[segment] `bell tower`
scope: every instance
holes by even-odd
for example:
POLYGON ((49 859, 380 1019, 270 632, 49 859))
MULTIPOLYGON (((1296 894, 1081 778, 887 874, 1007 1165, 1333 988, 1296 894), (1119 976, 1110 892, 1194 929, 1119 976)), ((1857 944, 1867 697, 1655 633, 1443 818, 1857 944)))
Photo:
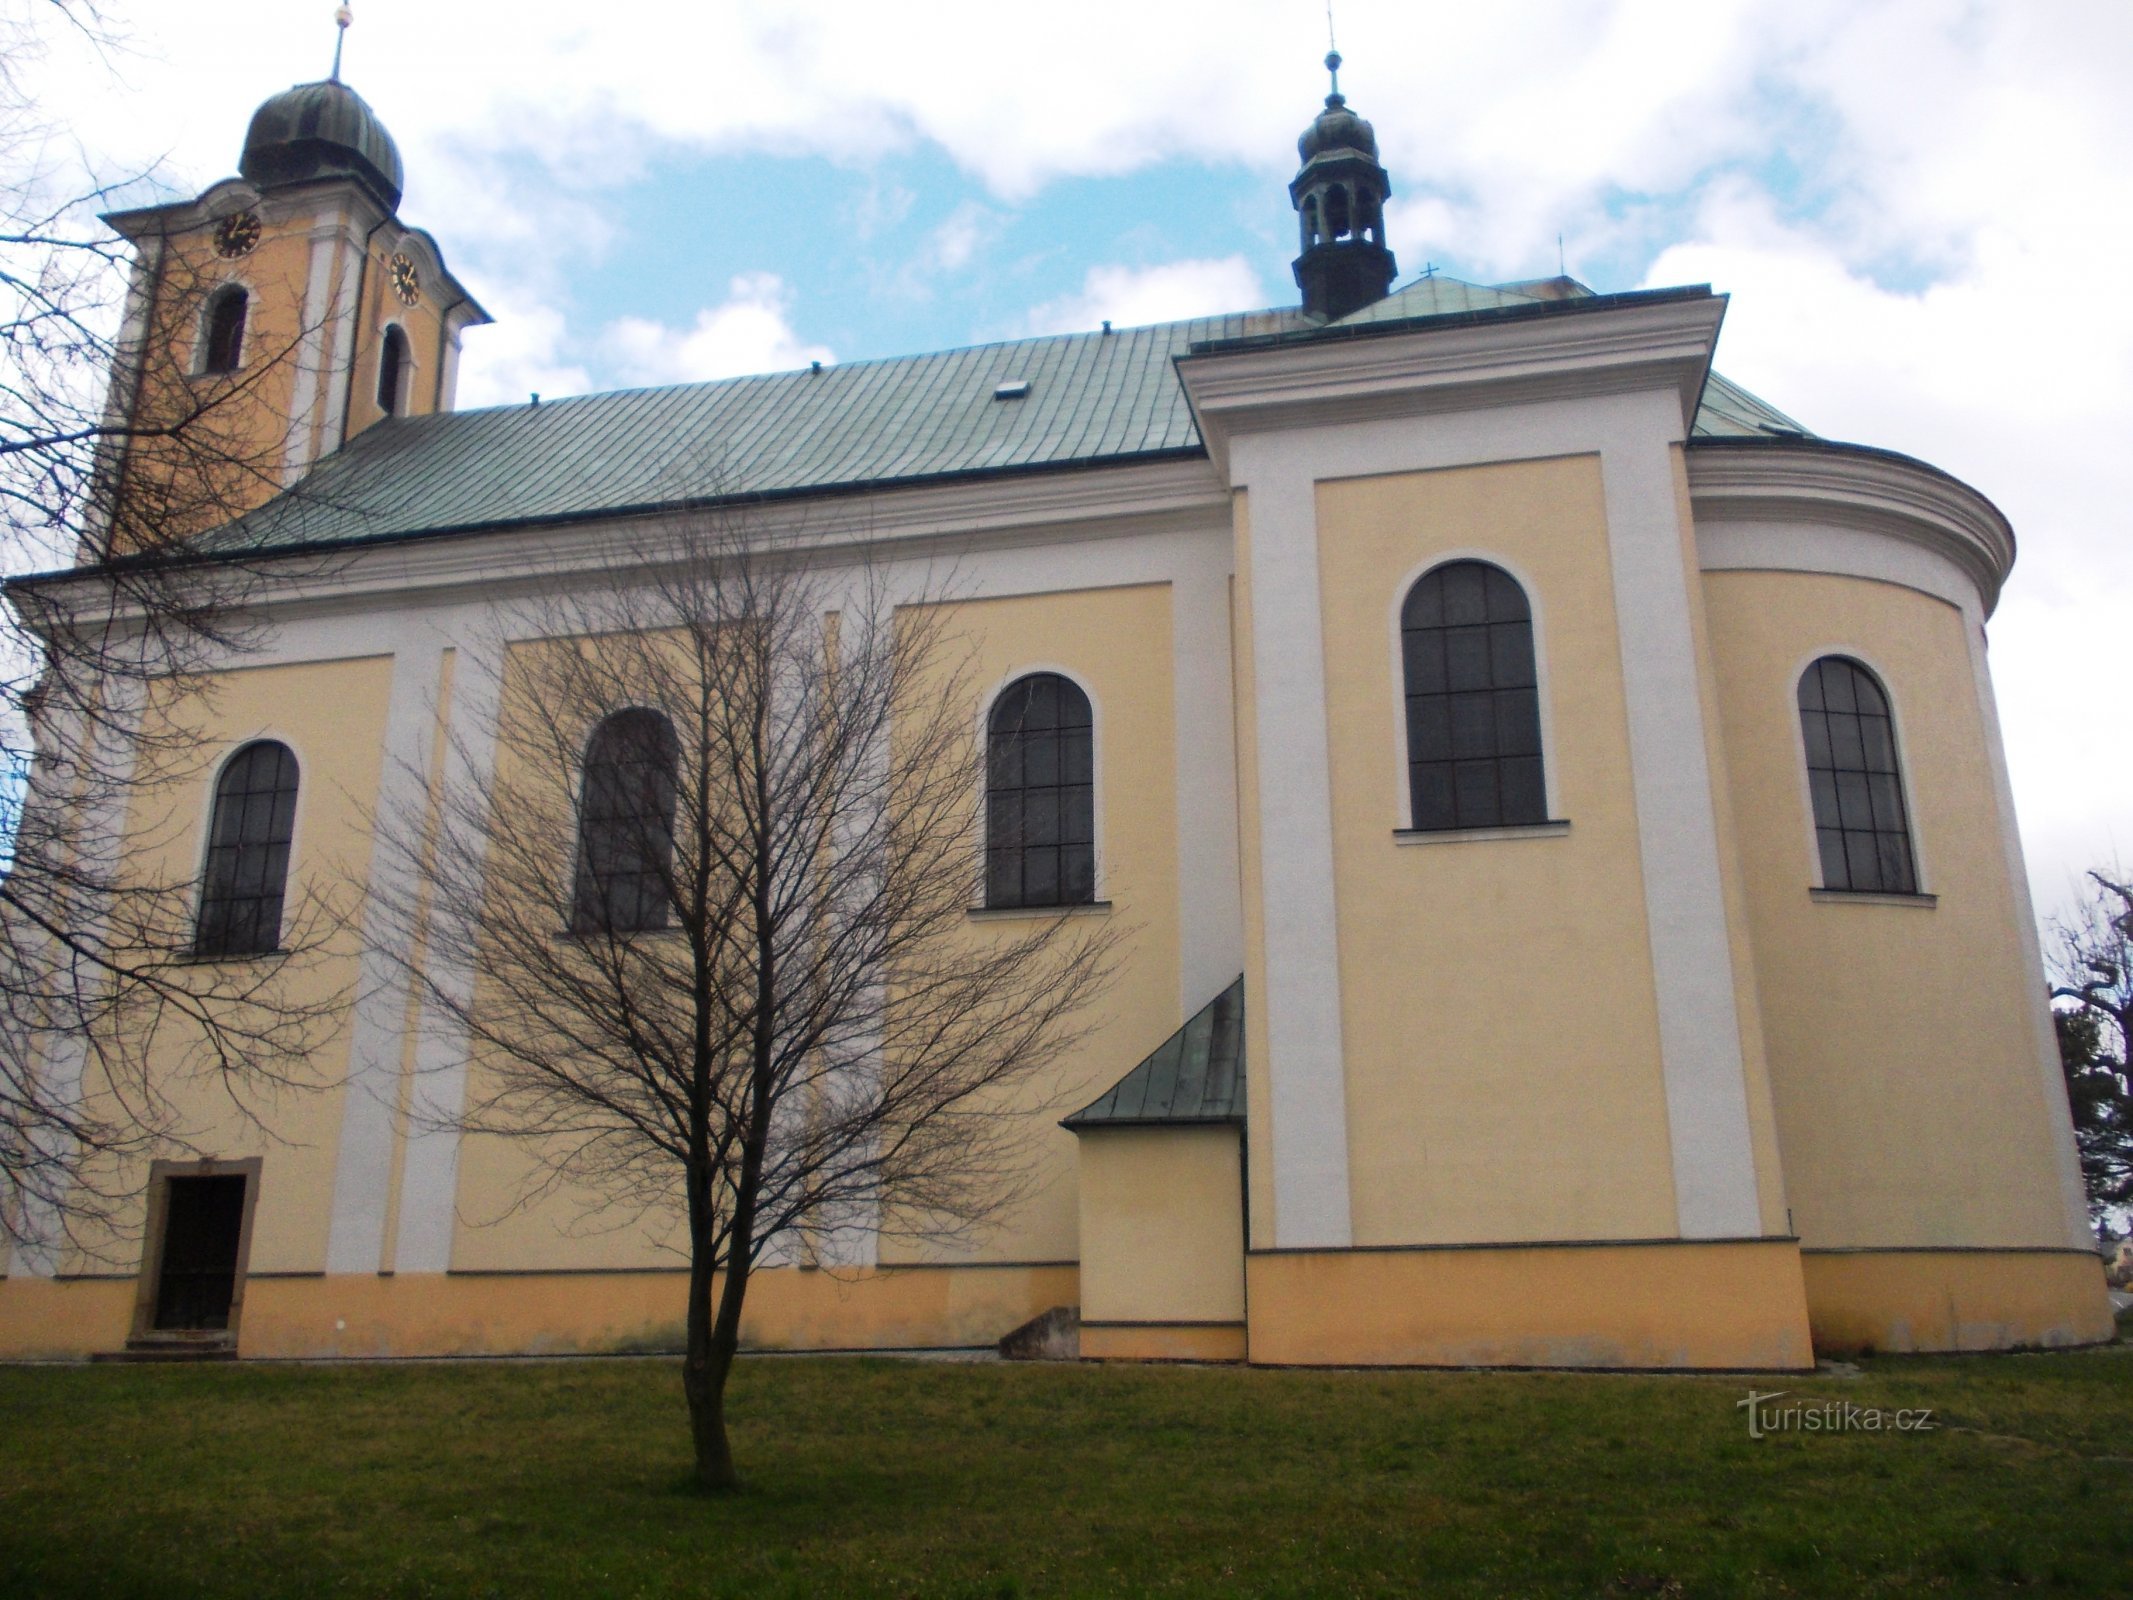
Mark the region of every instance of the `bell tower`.
POLYGON ((1339 53, 1331 50, 1324 60, 1333 81, 1322 111, 1297 142, 1302 165, 1288 188, 1299 217, 1301 250, 1293 268, 1306 312, 1330 322, 1385 297, 1397 273, 1396 261, 1384 238, 1383 204, 1390 194, 1389 176, 1379 162, 1373 126, 1348 108, 1338 85, 1339 53))
POLYGON ((269 97, 250 118, 236 177, 217 182, 196 199, 108 214, 103 220, 135 247, 134 270, 105 414, 111 446, 101 461, 85 526, 84 561, 154 549, 224 523, 297 484, 317 461, 381 421, 452 409, 461 334, 491 319, 449 271, 435 239, 399 218, 404 175, 397 146, 369 104, 341 79, 338 40, 333 75, 269 97))

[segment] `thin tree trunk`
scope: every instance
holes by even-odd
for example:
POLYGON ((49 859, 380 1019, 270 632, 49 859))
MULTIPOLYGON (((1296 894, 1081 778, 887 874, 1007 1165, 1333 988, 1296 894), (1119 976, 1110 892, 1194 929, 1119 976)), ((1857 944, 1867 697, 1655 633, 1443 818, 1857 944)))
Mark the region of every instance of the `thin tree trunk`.
MULTIPOLYGON (((702 1342, 699 1348, 696 1326, 692 1323, 690 1350, 684 1369, 685 1387, 689 1401, 699 1487, 708 1492, 727 1493, 740 1487, 725 1425, 725 1389, 737 1352, 739 1328, 748 1272, 746 1256, 737 1256, 722 1285, 716 1317, 710 1314, 708 1293, 698 1297, 691 1312, 702 1311, 702 1342)), ((692 1291, 696 1274, 692 1269, 692 1291)))
MULTIPOLYGON (((692 1241, 683 1381, 689 1412, 698 1486, 708 1492, 729 1492, 738 1486, 725 1424, 724 1392, 737 1342, 737 1317, 733 1329, 727 1331, 723 1314, 714 1320, 711 1301, 715 1266, 709 1179, 700 1172, 691 1174, 689 1189, 692 1241)), ((732 1297, 730 1285, 722 1300, 732 1297)))

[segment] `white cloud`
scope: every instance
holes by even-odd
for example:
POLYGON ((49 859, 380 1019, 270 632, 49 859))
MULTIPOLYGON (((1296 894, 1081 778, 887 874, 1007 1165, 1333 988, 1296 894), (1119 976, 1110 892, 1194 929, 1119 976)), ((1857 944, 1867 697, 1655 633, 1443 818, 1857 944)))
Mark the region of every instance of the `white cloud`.
POLYGON ((595 383, 583 365, 565 357, 566 323, 561 312, 530 297, 514 293, 485 305, 498 320, 466 343, 458 383, 457 405, 462 409, 523 402, 534 392, 553 398, 592 390, 595 383))
POLYGON ((929 263, 948 273, 959 271, 968 265, 980 245, 997 230, 999 220, 997 214, 977 203, 965 201, 929 235, 927 255, 929 263))
POLYGON ((796 368, 817 360, 834 361, 829 347, 804 341, 787 321, 792 297, 782 280, 770 273, 750 273, 733 278, 725 302, 699 311, 692 326, 679 330, 649 319, 625 317, 608 324, 601 341, 609 367, 626 386, 644 386, 692 382, 796 368))
POLYGON ((1045 303, 1030 311, 1026 331, 1033 334, 1095 330, 1106 319, 1121 328, 1257 308, 1268 303, 1255 269, 1239 255, 1215 259, 1177 261, 1146 268, 1101 265, 1088 270, 1080 292, 1045 303))

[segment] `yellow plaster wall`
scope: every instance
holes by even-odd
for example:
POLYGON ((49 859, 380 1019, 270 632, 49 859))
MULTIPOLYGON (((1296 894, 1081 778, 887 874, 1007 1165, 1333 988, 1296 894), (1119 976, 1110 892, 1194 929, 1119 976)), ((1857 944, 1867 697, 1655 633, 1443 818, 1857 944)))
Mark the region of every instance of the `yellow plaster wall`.
POLYGON ((2028 1251, 1873 1251, 1803 1254, 1806 1293, 1816 1348, 1824 1353, 1980 1350, 2060 1346, 2111 1341, 2117 1332, 2099 1258, 2090 1252, 2063 1249, 2028 1251))
MULTIPOLYGON (((1024 1086, 1014 1105, 1028 1119, 1034 1148, 1027 1200, 981 1238, 953 1245, 884 1239, 883 1262, 1071 1263, 1079 1257, 1074 1137, 1054 1125, 1059 1117, 1092 1099, 1180 1025, 1171 618, 1168 585, 1148 585, 959 602, 945 609, 952 657, 967 664, 971 727, 978 726, 977 696, 1029 670, 1064 669, 1089 687, 1097 714, 1100 891, 1111 907, 1087 914, 1114 919, 1124 936, 1115 983, 1078 1023, 1090 1035, 1044 1083, 1024 1086)), ((528 1151, 503 1138, 474 1136, 462 1140, 451 1266, 462 1271, 647 1268, 673 1265, 682 1239, 677 1216, 663 1212, 627 1219, 587 1210, 583 1197, 560 1189, 534 1192, 540 1173, 528 1151)), ((967 937, 987 941, 1027 931, 1023 918, 972 918, 967 937)), ((979 849, 978 794, 973 793, 973 850, 979 849)))
POLYGON ((1248 1259, 1250 1360, 1269 1365, 1459 1365, 1797 1370, 1813 1365, 1799 1253, 1789 1241, 1255 1254, 1248 1259))
POLYGON ((1082 1323, 1109 1321, 1198 1323, 1242 1320, 1244 1315, 1243 1234, 1239 1130, 1230 1126, 1184 1126, 1173 1128, 1121 1128, 1083 1132, 1079 1149, 1082 1323))
POLYGON ((138 427, 184 425, 191 446, 176 450, 146 438, 129 447, 122 484, 144 524, 169 537, 198 531, 265 500, 277 488, 291 421, 295 414, 310 250, 309 208, 294 218, 269 217, 260 242, 248 256, 228 262, 214 254, 211 229, 170 238, 165 245, 143 334, 144 353, 133 411, 138 427), (245 286, 249 295, 239 370, 231 375, 199 374, 206 302, 231 281, 245 286), (195 472, 206 462, 218 463, 210 483, 170 485, 179 467, 195 472), (149 507, 176 507, 175 526, 149 507))
POLYGON ((1731 571, 1706 573, 1704 582, 1757 965, 1775 1109, 1795 1229, 1805 1246, 2057 1246, 2065 1242, 2053 1150, 2029 1017, 2043 978, 2023 961, 1996 797, 1961 615, 1945 602, 1897 585, 1827 575, 1731 571), (1819 654, 1862 651, 1891 694, 1924 888, 1939 896, 1933 906, 1818 902, 1810 897, 1816 866, 1796 699, 1797 675, 1819 654))
MULTIPOLYGON (((252 1271, 321 1271, 325 1258, 342 1101, 341 1079, 349 1068, 349 1010, 358 974, 360 895, 370 864, 369 808, 377 791, 392 662, 388 656, 308 664, 252 667, 221 674, 202 700, 174 709, 165 724, 198 732, 198 759, 136 794, 126 824, 128 863, 147 882, 197 879, 214 785, 225 757, 254 738, 273 737, 289 745, 299 760, 299 790, 284 923, 284 943, 297 939, 305 901, 318 900, 315 949, 289 966, 280 993, 297 1006, 333 1004, 336 1014, 311 1051, 306 1087, 247 1087, 242 1109, 199 1057, 193 1036, 178 1027, 159 1034, 150 1060, 194 1146, 157 1154, 263 1158, 250 1258, 252 1271)), ((146 1164, 141 1161, 100 1179, 134 1195, 108 1237, 94 1238, 90 1252, 70 1257, 65 1270, 105 1270, 138 1262, 146 1164)), ((171 936, 190 937, 189 920, 171 936)), ((93 1077, 84 1087, 94 1096, 101 1088, 93 1077)))
POLYGON ((1317 496, 1354 1241, 1359 1245, 1671 1236, 1676 1230, 1671 1163, 1599 460, 1570 458, 1322 483, 1317 496), (1397 722, 1403 715, 1396 615, 1409 580, 1441 558, 1490 554, 1525 581, 1534 607, 1556 810, 1572 824, 1567 836, 1403 845, 1397 722))
MULTIPOLYGON (((558 1182, 535 1140, 492 1133, 462 1133, 458 1150, 450 1266, 454 1273, 666 1273, 686 1265, 686 1228, 679 1201, 680 1169, 674 1169, 675 1205, 645 1209, 558 1182)), ((552 834, 558 870, 567 869, 573 844, 578 774, 551 760, 545 751, 529 758, 528 744, 549 738, 581 750, 599 717, 586 710, 581 730, 551 719, 560 713, 523 709, 541 681, 543 655, 599 649, 598 641, 539 640, 514 643, 508 652, 500 722, 518 734, 497 739, 495 786, 514 808, 513 826, 552 834)), ((482 1106, 495 1087, 489 1069, 477 1062, 469 1065, 466 1105, 482 1106)), ((495 995, 476 990, 476 1007, 496 1005, 495 995)), ((493 874, 486 888, 491 896, 503 892, 493 874)), ((553 1153, 569 1150, 572 1141, 558 1137, 553 1153)))
MULTIPOLYGON (((345 434, 350 439, 387 416, 376 400, 385 328, 398 323, 408 339, 411 369, 404 382, 404 402, 397 416, 419 416, 435 412, 448 342, 444 321, 442 296, 451 291, 425 271, 414 306, 404 305, 390 287, 390 256, 405 247, 398 233, 388 228, 373 239, 362 265, 351 373, 341 380, 350 383, 345 434)), ((422 262, 423 254, 409 248, 410 258, 422 262)))
MULTIPOLYGON (((985 696, 1027 671, 1064 670, 1089 690, 1096 720, 1098 894, 1111 908, 1087 914, 1112 919, 1122 937, 1113 985, 1080 1019, 1089 1035, 1043 1084, 1030 1084, 1016 1099, 1035 1136, 1028 1200, 985 1239, 965 1248, 884 1240, 884 1262, 950 1260, 1060 1262, 1079 1259, 1075 1139, 1055 1121, 1101 1093, 1181 1025, 1172 597, 1167 583, 1047 593, 960 602, 944 607, 942 621, 975 696, 985 696)), ((1025 918, 988 916, 971 920, 967 936, 975 941, 1014 937, 1028 927, 1025 918)), ((973 795, 973 851, 982 847, 981 796, 973 795)), ((974 697, 969 713, 974 734, 981 712, 974 697)))

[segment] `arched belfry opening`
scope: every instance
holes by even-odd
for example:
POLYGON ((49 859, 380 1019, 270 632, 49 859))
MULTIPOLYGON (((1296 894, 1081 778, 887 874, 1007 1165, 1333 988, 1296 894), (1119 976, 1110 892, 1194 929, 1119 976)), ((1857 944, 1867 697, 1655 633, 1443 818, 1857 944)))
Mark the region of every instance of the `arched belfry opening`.
POLYGON ((1293 265, 1305 312, 1330 321, 1343 317, 1386 296, 1397 272, 1396 261, 1384 238, 1383 206, 1390 193, 1389 177, 1379 161, 1372 125, 1349 109, 1337 85, 1341 56, 1335 50, 1324 59, 1333 81, 1323 110, 1298 141, 1301 166, 1289 189, 1299 217, 1301 252, 1293 265))

